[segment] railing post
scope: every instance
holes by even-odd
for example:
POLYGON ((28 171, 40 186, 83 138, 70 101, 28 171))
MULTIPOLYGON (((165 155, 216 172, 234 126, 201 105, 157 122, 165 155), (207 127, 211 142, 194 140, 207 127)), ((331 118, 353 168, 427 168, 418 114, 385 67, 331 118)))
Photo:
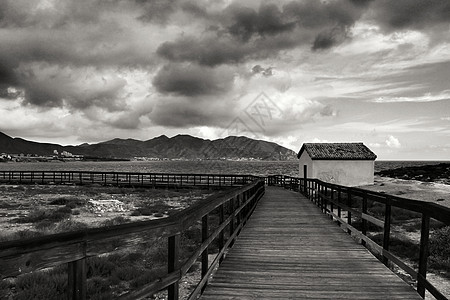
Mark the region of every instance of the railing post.
POLYGON ((322 185, 319 186, 320 194, 320 203, 322 212, 325 213, 325 197, 324 199, 325 187, 322 185))
MULTIPOLYGON (((230 214, 232 216, 230 222, 230 236, 233 235, 234 231, 235 224, 234 207, 234 198, 233 198, 229 200, 229 204, 230 214)), ((231 241, 229 245, 231 248, 234 243, 234 241, 231 241)))
MULTIPOLYGON (((242 205, 240 204, 246 201, 246 193, 248 192, 244 192, 243 194, 237 196, 236 199, 237 204, 236 208, 238 208, 242 205)), ((240 225, 242 220, 241 219, 242 209, 237 215, 237 226, 239 226, 240 225)))
POLYGON ((426 279, 427 268, 428 250, 429 237, 430 223, 430 217, 428 214, 422 213, 421 234, 420 242, 419 265, 418 274, 417 291, 422 298, 425 298, 425 287, 420 278, 426 279))
MULTIPOLYGON (((391 216, 391 207, 390 202, 388 197, 387 196, 387 201, 385 209, 384 231, 383 238, 383 249, 387 251, 389 251, 390 234, 391 216)), ((383 262, 387 267, 388 263, 388 260, 383 254, 383 262)))
MULTIPOLYGON (((202 251, 202 255, 201 262, 202 260, 201 276, 202 280, 205 277, 208 271, 208 248, 207 246, 203 252, 202 251)), ((208 239, 208 214, 207 214, 202 217, 202 242, 203 242, 208 239)), ((207 284, 207 280, 202 288, 202 294, 205 289, 207 284)))
POLYGON ((303 185, 305 196, 308 196, 307 183, 307 177, 308 179, 307 172, 307 165, 304 165, 303 167, 304 177, 303 175, 304 180, 303 185))
POLYGON ((333 204, 334 198, 334 190, 331 186, 330 191, 331 192, 330 199, 331 197, 330 206, 330 210, 331 214, 330 215, 332 221, 333 219, 333 215, 332 215, 334 211, 333 212, 334 208, 334 202, 333 204))
POLYGON ((86 272, 86 259, 82 258, 81 260, 73 261, 68 263, 68 287, 67 291, 68 295, 67 295, 69 300, 82 300, 86 299, 86 289, 87 285, 86 272))
MULTIPOLYGON (((179 247, 180 235, 176 234, 168 238, 168 273, 171 273, 175 271, 179 268, 179 247)), ((176 282, 168 286, 167 291, 168 289, 168 300, 179 300, 179 281, 177 280, 176 282)))
MULTIPOLYGON (((224 221, 224 204, 221 204, 219 208, 219 226, 221 226, 224 221)), ((224 245, 224 229, 220 232, 218 241, 219 245, 219 252, 223 249, 224 245)), ((219 265, 223 260, 223 255, 220 260, 219 265)))
POLYGON ((338 195, 337 199, 338 205, 338 217, 341 218, 341 205, 340 207, 341 199, 341 188, 339 185, 338 190, 338 195))
MULTIPOLYGON (((363 193, 362 206, 362 214, 367 214, 367 193, 365 192, 363 193)), ((367 234, 367 220, 362 217, 362 234, 366 236, 367 234)), ((363 240, 361 240, 361 243, 364 247, 366 244, 367 243, 363 240)))
MULTIPOLYGON (((349 188, 347 188, 347 204, 348 208, 347 213, 347 224, 350 225, 352 224, 352 215, 350 210, 351 206, 352 199, 351 196, 351 192, 349 188)), ((351 230, 349 228, 347 231, 348 234, 351 234, 351 230)))

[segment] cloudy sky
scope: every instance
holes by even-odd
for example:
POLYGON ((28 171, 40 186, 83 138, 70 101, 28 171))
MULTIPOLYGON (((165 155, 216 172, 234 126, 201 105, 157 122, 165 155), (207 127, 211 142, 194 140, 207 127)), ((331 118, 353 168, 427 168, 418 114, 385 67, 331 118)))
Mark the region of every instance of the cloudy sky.
POLYGON ((118 137, 145 140, 161 135, 189 134, 211 139, 234 135, 242 135, 276 142, 297 151, 304 142, 364 142, 382 159, 450 159, 450 0, 300 0, 296 1, 152 0, 0 0, 0 131, 12 136, 43 142, 66 144, 94 143, 118 137))

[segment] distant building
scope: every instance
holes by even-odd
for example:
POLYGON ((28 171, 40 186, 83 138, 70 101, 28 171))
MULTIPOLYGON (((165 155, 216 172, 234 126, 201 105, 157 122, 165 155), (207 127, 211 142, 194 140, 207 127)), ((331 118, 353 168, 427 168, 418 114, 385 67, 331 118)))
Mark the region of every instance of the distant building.
POLYGON ((307 178, 316 178, 326 182, 350 186, 368 185, 374 183, 374 162, 377 156, 367 147, 362 143, 304 143, 297 156, 299 160, 300 173, 300 177, 304 177, 304 166, 307 165, 307 178))

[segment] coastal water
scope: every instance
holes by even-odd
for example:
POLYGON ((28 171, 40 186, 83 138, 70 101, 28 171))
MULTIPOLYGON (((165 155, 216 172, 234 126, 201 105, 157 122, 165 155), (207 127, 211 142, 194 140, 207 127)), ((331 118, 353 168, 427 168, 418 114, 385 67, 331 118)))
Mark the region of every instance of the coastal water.
MULTIPOLYGON (((186 173, 209 174, 250 174, 264 176, 271 174, 280 174, 292 176, 298 176, 299 172, 299 166, 297 161, 144 161, 98 162, 64 162, 57 161, 53 162, 14 162, 0 163, 0 171, 79 171, 106 171, 129 172, 160 173, 186 173)), ((375 161, 375 172, 380 170, 391 169, 402 167, 439 164, 444 161, 375 161)))

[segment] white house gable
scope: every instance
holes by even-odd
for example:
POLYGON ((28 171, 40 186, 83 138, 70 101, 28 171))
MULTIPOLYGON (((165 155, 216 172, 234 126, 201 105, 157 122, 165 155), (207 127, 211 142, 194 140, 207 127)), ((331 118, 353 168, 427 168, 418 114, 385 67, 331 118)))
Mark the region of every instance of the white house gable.
POLYGON ((304 166, 307 166, 307 178, 316 178, 326 182, 339 184, 349 186, 355 186, 373 184, 374 180, 374 162, 376 155, 368 148, 361 143, 304 143, 298 155, 299 161, 299 175, 304 178, 304 166))

